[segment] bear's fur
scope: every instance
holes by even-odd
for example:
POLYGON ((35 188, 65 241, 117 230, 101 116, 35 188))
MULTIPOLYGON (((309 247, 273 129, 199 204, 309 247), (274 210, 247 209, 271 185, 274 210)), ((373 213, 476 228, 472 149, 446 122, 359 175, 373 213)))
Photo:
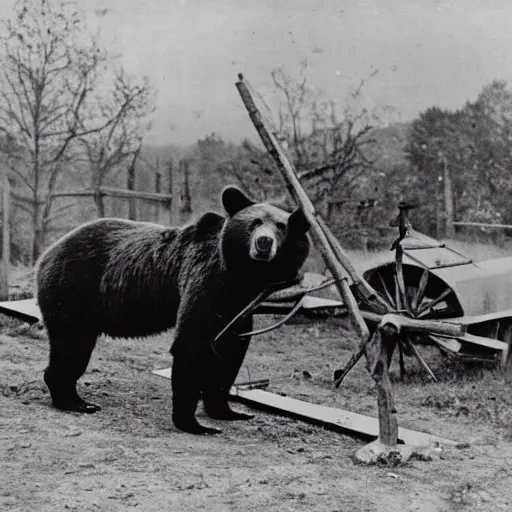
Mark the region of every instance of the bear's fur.
POLYGON ((55 406, 60 409, 82 412, 96 412, 100 407, 86 402, 77 395, 76 384, 85 371, 99 334, 115 337, 145 337, 176 326, 172 355, 173 422, 178 429, 199 434, 219 432, 200 425, 194 417, 201 394, 206 413, 212 418, 230 420, 251 417, 231 410, 228 404, 228 394, 245 356, 249 341, 238 337, 235 333, 251 331, 252 317, 242 321, 218 340, 214 351, 212 344, 214 338, 230 320, 269 283, 295 279, 308 254, 307 222, 300 209, 290 214, 267 203, 255 204, 236 188, 228 187, 221 195, 227 218, 211 212, 204 215, 195 223, 180 229, 155 224, 115 219, 101 219, 82 225, 60 239, 41 256, 37 270, 37 298, 50 339, 50 359, 44 376, 55 406))

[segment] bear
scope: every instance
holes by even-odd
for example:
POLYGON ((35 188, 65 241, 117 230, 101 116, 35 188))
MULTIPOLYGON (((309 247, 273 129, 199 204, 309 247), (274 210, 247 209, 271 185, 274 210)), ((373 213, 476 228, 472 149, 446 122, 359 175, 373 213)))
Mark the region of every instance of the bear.
POLYGON ((226 215, 208 212, 188 226, 176 228, 152 223, 110 218, 98 219, 79 226, 56 242, 41 255, 36 268, 37 299, 49 338, 50 352, 44 378, 55 408, 91 414, 101 408, 85 401, 77 393, 77 381, 85 372, 98 337, 103 334, 115 338, 145 337, 163 332, 175 327, 174 338, 170 351, 173 357, 171 382, 172 392, 172 421, 177 429, 194 434, 215 434, 221 430, 201 425, 194 416, 200 399, 209 418, 229 421, 254 417, 230 409, 228 396, 248 349, 249 339, 237 335, 252 330, 252 315, 239 321, 214 343, 214 339, 231 320, 269 284, 297 279, 309 252, 308 222, 300 207, 291 213, 269 203, 256 203, 235 186, 223 189, 221 199, 226 215))

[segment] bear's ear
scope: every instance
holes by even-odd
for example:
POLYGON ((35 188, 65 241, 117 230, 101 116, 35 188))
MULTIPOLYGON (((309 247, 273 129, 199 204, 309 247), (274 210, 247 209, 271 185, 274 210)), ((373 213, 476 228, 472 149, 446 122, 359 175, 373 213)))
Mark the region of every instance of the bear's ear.
POLYGON ((296 235, 301 235, 306 233, 310 229, 310 224, 301 208, 298 208, 291 214, 288 220, 288 229, 289 233, 296 235))
POLYGON ((242 191, 235 187, 231 186, 224 189, 222 193, 222 202, 226 212, 231 217, 243 209, 250 206, 256 204, 246 196, 242 191))

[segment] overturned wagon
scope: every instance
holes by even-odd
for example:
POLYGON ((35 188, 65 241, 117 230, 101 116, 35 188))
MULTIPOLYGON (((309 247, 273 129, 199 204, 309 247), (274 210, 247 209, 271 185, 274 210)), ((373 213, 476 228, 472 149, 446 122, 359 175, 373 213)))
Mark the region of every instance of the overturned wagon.
MULTIPOLYGON (((506 364, 512 339, 512 257, 475 262, 438 241, 412 230, 400 243, 403 250, 403 259, 401 271, 403 276, 403 293, 400 289, 396 260, 391 258, 363 271, 363 276, 375 290, 393 306, 394 312, 416 320, 453 323, 465 327, 462 336, 451 336, 426 332, 409 332, 405 335, 411 343, 434 345, 445 355, 467 360, 506 364)), ((363 316, 369 321, 375 320, 379 317, 364 310, 363 304, 363 316)))
MULTIPOLYGON (((446 356, 468 361, 495 363, 505 367, 512 342, 512 257, 476 262, 448 247, 444 243, 412 230, 399 242, 403 252, 402 261, 397 262, 396 257, 385 255, 361 271, 362 276, 389 307, 385 313, 378 313, 364 301, 359 302, 360 312, 370 328, 384 321, 392 323, 399 317, 400 331, 398 342, 400 353, 413 351, 421 359, 416 347, 423 345, 434 345, 446 356), (447 332, 443 333, 443 327, 447 327, 447 332)), ((315 295, 315 290, 331 282, 308 278, 309 283, 303 283, 276 293, 259 306, 257 313, 288 313, 289 318, 294 312, 308 316, 345 314, 346 310, 342 301, 322 298, 315 295), (296 297, 297 302, 289 302, 296 297)), ((338 377, 345 376, 350 368, 346 368, 338 377)), ((421 361, 433 378, 433 372, 421 361)), ((508 379, 512 379, 512 369, 508 379)))

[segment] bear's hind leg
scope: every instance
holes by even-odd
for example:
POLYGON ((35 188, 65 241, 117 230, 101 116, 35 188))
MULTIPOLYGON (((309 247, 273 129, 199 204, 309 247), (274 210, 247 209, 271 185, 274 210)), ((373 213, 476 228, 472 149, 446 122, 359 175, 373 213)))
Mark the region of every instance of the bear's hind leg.
POLYGON ((201 388, 199 378, 188 356, 174 356, 171 379, 172 381, 172 395, 173 399, 172 412, 172 420, 176 428, 184 432, 199 435, 210 435, 220 433, 221 430, 209 427, 205 427, 198 423, 195 417, 196 408, 200 398, 201 388))
POLYGON ((54 406, 58 409, 83 413, 93 413, 101 410, 99 406, 87 402, 78 395, 76 388, 77 381, 84 373, 87 367, 96 342, 97 334, 79 334, 53 335, 49 330, 50 342, 50 362, 44 373, 44 380, 49 389, 54 406))

